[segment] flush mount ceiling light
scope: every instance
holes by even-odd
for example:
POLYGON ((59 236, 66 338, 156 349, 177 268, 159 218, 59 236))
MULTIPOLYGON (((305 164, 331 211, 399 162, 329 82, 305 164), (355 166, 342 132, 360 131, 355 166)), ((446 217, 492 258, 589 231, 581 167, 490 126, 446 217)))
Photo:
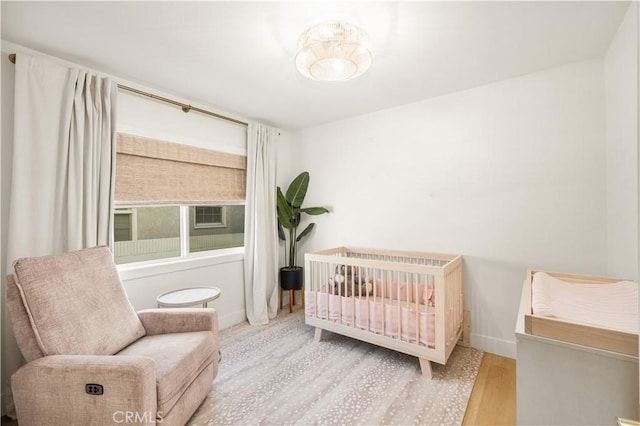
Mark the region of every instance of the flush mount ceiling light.
POLYGON ((366 33, 354 25, 339 21, 332 21, 319 24, 308 29, 301 35, 298 41, 298 51, 295 59, 297 68, 302 75, 311 79, 322 81, 342 81, 352 79, 361 75, 369 69, 372 61, 372 56, 368 47, 368 37, 366 33))

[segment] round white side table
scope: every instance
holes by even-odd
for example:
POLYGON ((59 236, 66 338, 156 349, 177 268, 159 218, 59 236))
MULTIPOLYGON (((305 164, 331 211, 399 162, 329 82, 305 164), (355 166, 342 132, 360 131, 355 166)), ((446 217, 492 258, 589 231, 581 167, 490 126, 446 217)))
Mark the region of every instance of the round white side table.
POLYGON ((171 307, 175 308, 180 307, 186 307, 199 304, 206 308, 208 302, 219 298, 221 294, 221 290, 216 287, 191 287, 193 288, 188 288, 170 291, 157 296, 157 307, 171 307))

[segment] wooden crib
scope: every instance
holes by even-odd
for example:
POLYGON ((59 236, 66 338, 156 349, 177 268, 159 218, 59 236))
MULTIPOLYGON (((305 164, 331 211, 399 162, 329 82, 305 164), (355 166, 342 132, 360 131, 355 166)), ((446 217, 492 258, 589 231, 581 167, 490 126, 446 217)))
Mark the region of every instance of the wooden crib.
POLYGON ((315 339, 320 342, 322 330, 327 330, 418 357, 423 376, 432 378, 430 360, 445 365, 463 330, 464 306, 462 272, 462 256, 456 255, 339 247, 305 255, 305 315, 307 324, 316 327, 315 339))

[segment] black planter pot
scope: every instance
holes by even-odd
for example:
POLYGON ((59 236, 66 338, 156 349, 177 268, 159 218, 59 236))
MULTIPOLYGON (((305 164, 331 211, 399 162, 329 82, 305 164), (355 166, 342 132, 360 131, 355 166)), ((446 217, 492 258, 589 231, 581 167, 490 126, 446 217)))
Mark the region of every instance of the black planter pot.
POLYGON ((302 267, 297 266, 292 268, 286 267, 280 268, 280 285, 283 290, 298 290, 302 289, 304 281, 304 272, 302 267))

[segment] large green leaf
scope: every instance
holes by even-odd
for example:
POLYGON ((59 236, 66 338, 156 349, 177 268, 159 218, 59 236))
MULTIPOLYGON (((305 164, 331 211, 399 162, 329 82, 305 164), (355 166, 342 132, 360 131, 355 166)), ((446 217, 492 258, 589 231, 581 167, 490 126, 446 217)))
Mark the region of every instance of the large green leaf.
POLYGON ((286 193, 286 200, 291 206, 295 208, 299 208, 302 204, 306 195, 309 183, 310 178, 309 173, 305 171, 299 174, 291 183, 286 193))
POLYGON ((280 223, 284 228, 289 229, 293 227, 291 220, 295 218, 295 214, 293 210, 289 204, 286 200, 282 192, 280 186, 277 189, 277 211, 278 219, 280 223))
POLYGON ((299 210, 310 215, 319 215, 327 213, 330 211, 323 207, 312 207, 308 208, 304 208, 299 210))
POLYGON ((302 233, 300 233, 296 239, 296 242, 298 242, 305 236, 311 232, 315 225, 315 223, 310 223, 305 229, 302 233))

